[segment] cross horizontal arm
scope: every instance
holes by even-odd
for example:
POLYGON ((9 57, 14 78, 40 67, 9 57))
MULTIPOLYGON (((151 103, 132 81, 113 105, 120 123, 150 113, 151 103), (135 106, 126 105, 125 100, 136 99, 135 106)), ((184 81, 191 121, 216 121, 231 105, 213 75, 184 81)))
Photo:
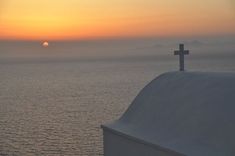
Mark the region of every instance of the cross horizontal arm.
POLYGON ((180 53, 180 51, 174 51, 174 55, 179 55, 180 53))
POLYGON ((190 54, 189 53, 189 50, 185 50, 184 53, 186 55, 190 54))
POLYGON ((189 50, 186 50, 182 51, 184 52, 180 51, 176 50, 178 51, 174 51, 174 55, 182 55, 180 54, 188 55, 189 54, 189 50))

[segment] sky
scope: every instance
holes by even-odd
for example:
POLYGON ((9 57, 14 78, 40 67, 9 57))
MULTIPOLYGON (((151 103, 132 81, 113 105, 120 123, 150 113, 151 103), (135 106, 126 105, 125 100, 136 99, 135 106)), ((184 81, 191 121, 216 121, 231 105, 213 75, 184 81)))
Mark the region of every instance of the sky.
POLYGON ((153 37, 196 36, 235 35, 235 0, 196 0, 192 1, 186 0, 48 0, 0 0, 0 39, 47 40, 56 40, 97 38, 136 37, 153 37))

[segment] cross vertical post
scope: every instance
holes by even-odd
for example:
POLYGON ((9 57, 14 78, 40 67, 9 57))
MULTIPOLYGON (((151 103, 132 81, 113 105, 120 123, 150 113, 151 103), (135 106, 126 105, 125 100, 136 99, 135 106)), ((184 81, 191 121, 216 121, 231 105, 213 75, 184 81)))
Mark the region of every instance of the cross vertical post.
POLYGON ((184 71, 184 55, 188 55, 189 54, 189 50, 184 50, 184 44, 179 44, 179 50, 175 51, 174 50, 174 55, 179 55, 179 60, 180 62, 179 63, 180 71, 184 71))

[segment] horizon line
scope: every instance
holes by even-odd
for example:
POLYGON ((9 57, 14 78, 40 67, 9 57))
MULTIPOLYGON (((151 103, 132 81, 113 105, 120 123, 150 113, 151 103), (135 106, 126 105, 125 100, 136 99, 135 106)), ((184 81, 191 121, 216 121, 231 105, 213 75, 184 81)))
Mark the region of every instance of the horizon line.
POLYGON ((0 41, 23 41, 40 42, 47 41, 51 42, 55 41, 58 42, 62 41, 60 42, 78 41, 96 41, 117 40, 130 40, 149 39, 181 39, 200 38, 215 38, 213 37, 220 38, 218 37, 225 38, 234 38, 235 36, 235 34, 218 34, 202 35, 198 34, 200 35, 185 35, 181 36, 177 35, 167 36, 115 36, 99 37, 75 38, 56 38, 58 39, 49 38, 45 37, 45 39, 39 38, 33 38, 29 39, 25 38, 0 38, 0 41))

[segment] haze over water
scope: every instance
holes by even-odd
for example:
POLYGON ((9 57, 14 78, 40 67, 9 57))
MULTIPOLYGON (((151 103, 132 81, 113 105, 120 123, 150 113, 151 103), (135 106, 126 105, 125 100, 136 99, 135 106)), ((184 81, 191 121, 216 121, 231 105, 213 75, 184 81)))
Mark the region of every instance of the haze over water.
POLYGON ((178 56, 173 56, 173 51, 178 49, 178 43, 185 43, 185 48, 190 50, 190 55, 185 57, 186 61, 186 69, 189 71, 210 71, 235 72, 235 37, 221 37, 218 38, 157 39, 152 38, 146 39, 131 39, 88 41, 63 41, 57 42, 49 41, 50 46, 46 48, 42 47, 40 42, 6 41, 0 42, 0 128, 0 155, 20 155, 24 156, 45 155, 53 156, 62 155, 71 155, 86 156, 102 155, 102 136, 100 125, 116 119, 124 112, 137 94, 144 86, 158 75, 165 72, 178 70, 178 56))

